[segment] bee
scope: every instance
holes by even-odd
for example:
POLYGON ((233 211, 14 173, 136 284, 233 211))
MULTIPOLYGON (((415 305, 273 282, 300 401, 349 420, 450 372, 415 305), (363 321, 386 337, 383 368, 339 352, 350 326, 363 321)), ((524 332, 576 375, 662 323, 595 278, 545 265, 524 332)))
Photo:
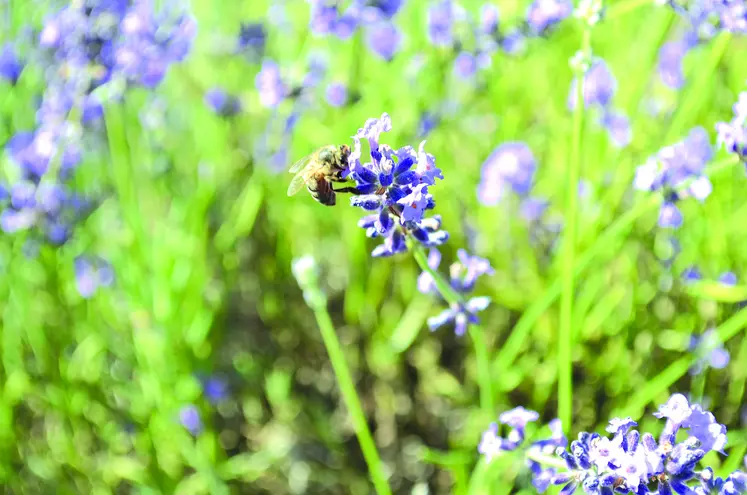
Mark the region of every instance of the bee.
POLYGON ((332 182, 344 182, 348 180, 342 177, 343 172, 348 168, 347 161, 350 154, 350 148, 346 145, 327 145, 294 163, 288 171, 296 174, 291 181, 287 192, 288 196, 292 196, 302 189, 304 184, 314 200, 326 206, 334 206, 336 202, 336 192, 357 193, 356 187, 345 187, 334 190, 332 182))

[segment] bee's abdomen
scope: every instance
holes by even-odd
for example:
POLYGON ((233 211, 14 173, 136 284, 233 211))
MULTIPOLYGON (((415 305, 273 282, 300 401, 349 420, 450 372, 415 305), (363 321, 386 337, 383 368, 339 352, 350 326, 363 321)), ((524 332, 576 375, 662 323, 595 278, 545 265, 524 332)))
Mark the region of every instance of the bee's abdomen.
POLYGON ((307 181, 307 188, 312 198, 324 205, 333 206, 336 204, 336 196, 331 184, 327 181, 323 179, 312 180, 314 179, 307 181))

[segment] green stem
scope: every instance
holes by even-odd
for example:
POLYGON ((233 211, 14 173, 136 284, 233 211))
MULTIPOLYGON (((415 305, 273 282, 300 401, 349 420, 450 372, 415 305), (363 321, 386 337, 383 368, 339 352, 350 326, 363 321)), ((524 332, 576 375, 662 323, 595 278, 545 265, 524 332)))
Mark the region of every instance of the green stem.
POLYGON ((489 415, 493 415, 495 412, 490 365, 489 352, 482 327, 478 325, 469 325, 469 332, 475 349, 480 397, 480 404, 482 409, 489 415))
POLYGON ((256 170, 248 180, 237 202, 234 204, 227 217, 215 235, 215 246, 219 251, 224 252, 230 250, 239 238, 248 236, 252 230, 263 201, 262 177, 260 171, 256 170))
POLYGON ((439 292, 450 305, 459 305, 463 304, 463 298, 440 273, 430 267, 427 261, 427 256, 423 247, 420 243, 408 240, 409 247, 413 254, 416 261, 422 270, 431 276, 439 292))
MULTIPOLYGON (((491 416, 495 411, 494 406, 489 352, 485 340, 484 333, 481 327, 477 325, 469 325, 469 332, 475 351, 477 366, 481 408, 491 416)), ((458 306, 463 304, 463 296, 456 291, 442 275, 428 265, 427 256, 422 245, 408 239, 408 244, 420 268, 431 276, 439 292, 450 305, 458 306)))
POLYGON ((378 495, 391 495, 391 493, 373 437, 368 427, 364 412, 353 382, 342 348, 335 331, 333 323, 326 307, 326 300, 321 298, 322 303, 314 305, 313 310, 326 348, 344 400, 350 415, 365 459, 368 465, 371 479, 378 495))
POLYGON ((565 471, 567 471, 568 467, 565 461, 558 457, 551 456, 539 453, 540 452, 527 452, 526 457, 531 460, 544 465, 565 471))
MULTIPOLYGON (((576 103, 573 115, 573 124, 566 189, 566 204, 563 249, 561 261, 561 275, 562 287, 561 291, 558 345, 558 416, 566 429, 571 425, 573 391, 572 372, 573 316, 575 248, 578 213, 578 187, 581 165, 581 152, 584 112, 584 69, 576 69, 576 103)), ((583 32, 581 53, 586 60, 590 59, 591 43, 591 28, 586 23, 583 32)))
MULTIPOLYGON (((504 370, 511 366, 518 355, 526 339, 538 320, 560 295, 562 287, 561 280, 557 278, 536 301, 524 311, 496 358, 495 366, 500 370, 504 370)), ((585 251, 577 260, 574 267, 574 277, 578 277, 587 268, 622 235, 626 233, 639 218, 658 208, 663 200, 661 194, 651 194, 645 201, 628 210, 620 216, 601 233, 592 246, 585 251)), ((732 155, 716 163, 705 172, 712 177, 729 169, 739 162, 736 156, 732 155)))

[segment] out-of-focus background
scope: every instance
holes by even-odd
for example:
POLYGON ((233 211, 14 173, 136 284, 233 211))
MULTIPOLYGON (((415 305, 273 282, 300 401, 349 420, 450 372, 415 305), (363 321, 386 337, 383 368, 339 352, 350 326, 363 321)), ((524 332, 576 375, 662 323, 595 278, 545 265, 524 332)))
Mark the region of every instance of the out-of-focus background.
MULTIPOLYGON (((539 411, 544 422, 557 415, 558 242, 563 226, 571 128, 572 59, 581 46, 581 25, 559 1, 365 1, 327 2, 78 0, 73 2, 0 1, 0 141, 2 145, 0 270, 0 482, 6 493, 371 493, 367 470, 316 324, 290 269, 293 258, 312 253, 321 267, 330 312, 395 493, 465 493, 481 433, 501 411, 520 405, 539 411), (352 144, 351 138, 367 119, 389 113, 394 127, 381 140, 394 148, 426 142, 445 178, 430 190, 451 238, 441 249, 444 273, 460 248, 489 260, 496 273, 481 278, 474 292, 493 299, 480 317, 490 355, 496 411, 480 411, 473 346, 447 326, 430 333, 425 321, 445 307, 441 300, 417 291, 418 267, 410 255, 371 258, 376 243, 356 224, 363 213, 340 194, 335 208, 323 207, 304 192, 288 198, 289 166, 324 144, 352 144), (520 181, 487 160, 499 144, 525 142, 535 159, 520 181)), ((570 433, 603 427, 614 413, 644 418, 672 392, 690 393, 730 428, 731 457, 709 459, 714 466, 743 458, 747 447, 747 410, 743 407, 747 372, 747 340, 739 327, 723 343, 710 331, 736 313, 747 296, 746 170, 739 164, 711 177, 713 193, 703 201, 683 197, 672 212, 654 206, 625 224, 619 219, 661 193, 634 190, 635 169, 663 147, 681 141, 698 125, 716 142, 715 122, 728 121, 747 76, 745 39, 735 35, 691 40, 691 26, 667 6, 610 1, 610 16, 593 27, 594 78, 583 130, 578 253, 594 249, 578 279, 573 318, 573 422, 570 433)), ((495 463, 495 494, 524 485, 518 463, 495 463)))

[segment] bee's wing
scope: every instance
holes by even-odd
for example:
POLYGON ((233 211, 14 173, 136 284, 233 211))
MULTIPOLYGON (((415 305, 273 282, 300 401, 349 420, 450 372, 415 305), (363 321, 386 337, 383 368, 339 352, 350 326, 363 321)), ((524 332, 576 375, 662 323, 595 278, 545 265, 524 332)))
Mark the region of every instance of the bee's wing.
POLYGON ((304 175, 303 172, 298 172, 291 181, 288 188, 287 193, 288 196, 292 196, 301 190, 305 185, 304 175))
POLYGON ((313 156, 313 153, 302 158, 293 164, 289 169, 289 173, 297 173, 303 169, 309 162, 313 156))

